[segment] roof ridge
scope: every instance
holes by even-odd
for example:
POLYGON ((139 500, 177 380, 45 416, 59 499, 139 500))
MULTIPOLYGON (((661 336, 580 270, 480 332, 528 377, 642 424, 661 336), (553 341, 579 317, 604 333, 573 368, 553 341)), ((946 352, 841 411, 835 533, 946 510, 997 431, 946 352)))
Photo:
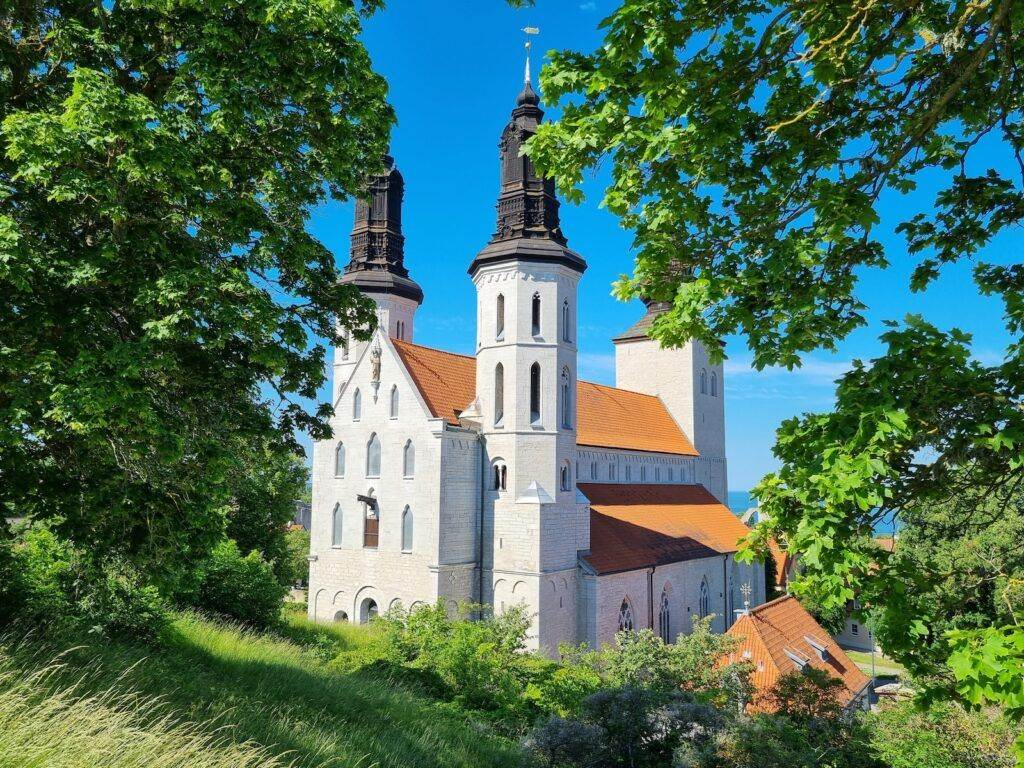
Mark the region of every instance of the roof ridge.
POLYGON ((768 601, 752 608, 750 608, 747 615, 758 613, 767 608, 783 602, 790 599, 796 600, 795 596, 788 593, 769 601, 768 601))
POLYGON ((396 345, 410 347, 468 359, 475 360, 477 356, 455 352, 425 345, 415 343, 407 340, 403 340, 392 338, 391 341, 396 345))
POLYGON ((661 400, 659 396, 615 386, 584 380, 578 380, 577 384, 586 384, 604 389, 608 389, 620 392, 625 392, 631 394, 648 398, 661 400))

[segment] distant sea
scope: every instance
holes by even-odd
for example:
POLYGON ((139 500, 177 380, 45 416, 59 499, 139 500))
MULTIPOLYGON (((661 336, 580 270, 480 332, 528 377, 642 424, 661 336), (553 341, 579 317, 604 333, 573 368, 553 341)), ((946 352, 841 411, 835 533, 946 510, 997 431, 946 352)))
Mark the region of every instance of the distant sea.
POLYGON ((755 501, 749 491, 728 491, 728 505, 731 511, 737 515, 741 515, 747 511, 750 507, 755 505, 755 501))
MULTIPOLYGON (((728 505, 731 511, 738 516, 742 515, 751 507, 756 505, 756 501, 752 496, 749 491, 729 491, 728 496, 728 505)), ((878 522, 875 526, 875 533, 878 535, 892 535, 895 528, 891 520, 884 520, 878 522)))

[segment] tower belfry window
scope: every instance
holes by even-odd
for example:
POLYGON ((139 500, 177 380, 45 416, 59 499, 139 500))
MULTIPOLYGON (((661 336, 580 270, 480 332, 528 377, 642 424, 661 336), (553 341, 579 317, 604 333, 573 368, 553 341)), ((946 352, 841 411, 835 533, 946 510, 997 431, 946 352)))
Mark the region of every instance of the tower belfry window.
POLYGON ((537 336, 541 335, 541 298, 539 293, 534 293, 532 300, 531 320, 532 328, 532 335, 537 336))
POLYGON ((561 379, 561 395, 562 425, 565 428, 571 428, 571 395, 569 369, 565 368, 562 372, 561 379))
POLYGON ((494 396, 494 421, 496 427, 502 424, 504 411, 503 404, 504 377, 503 372, 503 365, 499 362, 495 369, 494 396))
POLYGON ((496 301, 496 340, 500 341, 504 339, 505 323, 505 299, 503 294, 498 294, 496 301))
POLYGON ((701 394, 707 394, 707 371, 703 368, 700 373, 700 390, 701 394))
POLYGON ((710 393, 712 397, 717 397, 718 393, 718 382, 716 373, 712 372, 710 380, 710 393))
POLYGON ((538 423, 541 419, 541 408, 540 401, 541 397, 540 374, 540 364, 535 362, 531 367, 530 372, 530 417, 531 423, 538 423))
POLYGON ((564 341, 571 341, 569 303, 567 299, 563 301, 562 314, 562 337, 564 341))

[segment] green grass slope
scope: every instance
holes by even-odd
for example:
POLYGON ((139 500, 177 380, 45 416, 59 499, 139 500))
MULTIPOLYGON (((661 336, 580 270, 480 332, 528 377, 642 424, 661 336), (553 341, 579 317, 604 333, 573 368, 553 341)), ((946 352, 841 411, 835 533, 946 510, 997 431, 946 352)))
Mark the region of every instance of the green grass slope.
POLYGON ((272 635, 249 632, 187 614, 176 617, 164 647, 154 648, 104 642, 89 642, 63 651, 54 663, 56 648, 40 651, 38 638, 0 641, 0 765, 16 768, 39 766, 58 768, 99 765, 129 768, 160 765, 259 768, 281 766, 513 766, 519 761, 516 748, 446 705, 367 670, 348 672, 326 661, 326 648, 352 649, 367 642, 366 629, 350 627, 318 628, 292 616, 289 634, 296 642, 272 635))

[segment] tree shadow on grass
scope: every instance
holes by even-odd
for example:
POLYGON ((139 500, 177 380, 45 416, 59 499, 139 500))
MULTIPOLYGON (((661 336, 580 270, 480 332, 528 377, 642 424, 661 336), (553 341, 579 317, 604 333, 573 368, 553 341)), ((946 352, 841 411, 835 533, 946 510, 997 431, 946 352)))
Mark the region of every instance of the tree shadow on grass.
POLYGON ((228 730, 235 741, 253 740, 300 766, 490 766, 519 765, 520 754, 513 744, 498 738, 448 705, 429 699, 384 676, 378 678, 371 670, 343 673, 328 669, 323 663, 291 646, 282 646, 281 660, 275 660, 273 651, 248 636, 233 644, 230 630, 216 627, 202 636, 175 626, 161 649, 109 643, 85 645, 72 654, 87 664, 99 658, 102 665, 94 683, 98 686, 116 685, 161 697, 178 716, 228 730))

